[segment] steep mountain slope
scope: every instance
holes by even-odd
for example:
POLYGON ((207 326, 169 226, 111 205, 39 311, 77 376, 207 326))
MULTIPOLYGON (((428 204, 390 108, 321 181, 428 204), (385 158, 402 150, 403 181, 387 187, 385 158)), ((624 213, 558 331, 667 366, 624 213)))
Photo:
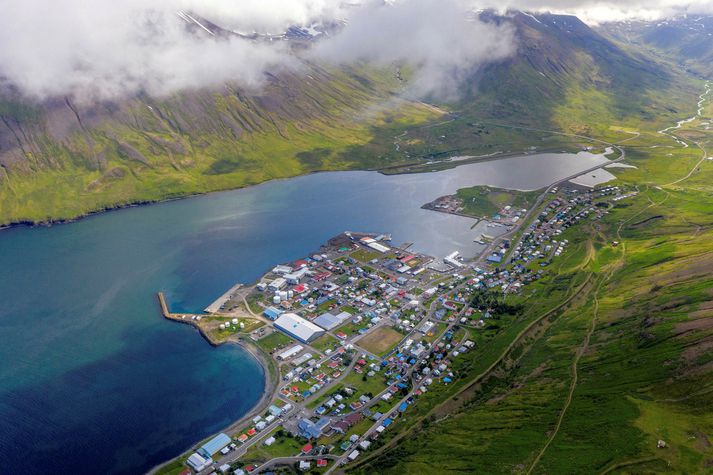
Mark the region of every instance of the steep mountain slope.
MULTIPOLYGON (((558 136, 491 126, 486 121, 607 137, 624 127, 635 128, 644 122, 664 126, 686 115, 699 85, 685 75, 633 48, 619 46, 572 16, 512 12, 503 16, 488 12, 479 14, 485 21, 508 24, 516 31, 517 52, 507 60, 480 67, 463 83, 461 100, 442 106, 455 112, 444 121, 437 109, 397 97, 409 75, 364 67, 330 69, 306 62, 301 69, 277 71, 266 79, 266 87, 252 91, 229 85, 213 90, 192 90, 161 99, 142 96, 114 103, 83 105, 64 97, 38 104, 19 102, 11 90, 0 93, 0 223, 66 219, 104 208, 253 184, 269 179, 326 169, 374 168, 402 164, 417 164, 455 155, 529 150, 531 146, 555 150, 581 147, 558 136), (395 135, 403 138, 394 146, 395 135)), ((202 19, 217 34, 229 34, 202 19)), ((312 40, 302 42, 299 48, 308 48, 312 40)))
POLYGON ((508 61, 488 66, 484 71, 478 89, 481 97, 474 96, 476 103, 488 108, 493 117, 506 117, 525 114, 532 119, 550 119, 553 123, 563 125, 556 112, 567 111, 567 127, 577 127, 577 122, 591 122, 593 111, 609 117, 624 120, 628 117, 646 118, 641 114, 653 115, 650 107, 657 105, 653 93, 676 86, 676 74, 636 52, 625 51, 573 16, 545 14, 535 16, 517 12, 509 19, 517 29, 519 42, 518 54, 508 61))
POLYGON ((322 169, 339 169, 371 166, 375 163, 355 163, 350 156, 343 153, 349 147, 366 143, 373 137, 373 126, 417 122, 438 115, 424 105, 409 103, 394 96, 401 84, 389 72, 360 69, 328 70, 313 64, 304 64, 302 69, 281 71, 269 76, 259 90, 246 90, 230 85, 214 90, 189 91, 161 99, 143 96, 124 101, 84 106, 64 97, 38 105, 20 102, 7 92, 0 104, 0 223, 69 218, 97 209, 118 205, 241 186, 322 169))
POLYGON ((464 88, 463 99, 449 106, 458 113, 452 121, 440 126, 408 132, 412 140, 403 147, 403 152, 413 156, 438 157, 449 154, 477 154, 526 149, 533 145, 543 148, 563 149, 561 142, 527 130, 508 131, 491 123, 561 131, 617 139, 622 128, 635 129, 644 123, 662 128, 690 114, 701 84, 682 72, 636 48, 625 48, 608 39, 573 16, 516 12, 501 16, 486 12, 480 16, 487 21, 509 24, 516 30, 518 52, 504 61, 487 65, 474 73, 464 88))
POLYGON ((602 25, 600 30, 624 44, 631 44, 652 50, 681 65, 693 73, 707 77, 713 76, 713 16, 696 16, 692 15, 652 22, 640 21, 614 22, 602 25))

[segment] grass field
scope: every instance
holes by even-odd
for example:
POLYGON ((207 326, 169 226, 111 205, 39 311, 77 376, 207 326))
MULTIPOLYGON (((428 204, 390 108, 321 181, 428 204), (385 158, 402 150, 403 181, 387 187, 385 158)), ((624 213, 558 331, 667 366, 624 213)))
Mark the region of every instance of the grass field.
POLYGON ((328 334, 324 334, 310 343, 311 346, 322 352, 323 352, 329 349, 333 350, 339 346, 340 346, 340 342, 335 338, 328 334))
POLYGON ((262 338, 256 342, 258 346, 268 353, 272 353, 277 350, 285 347, 294 342, 294 340, 280 331, 275 330, 270 334, 262 338))
POLYGON ((351 253, 351 257, 361 262, 366 263, 376 258, 381 257, 381 253, 377 251, 371 251, 364 249, 360 249, 351 253))
POLYGON ((463 213, 478 217, 490 217, 498 213, 506 206, 510 206, 520 209, 524 208, 528 209, 538 196, 539 192, 524 192, 512 190, 495 189, 487 186, 475 186, 475 187, 459 189, 455 195, 463 201, 463 213))
POLYGON ((276 457, 286 457, 295 455, 300 453, 301 448, 304 444, 303 440, 292 437, 284 430, 278 429, 274 429, 266 439, 271 436, 275 437, 275 442, 269 446, 264 445, 263 441, 251 447, 241 459, 244 464, 259 464, 276 457))
POLYGON ((356 344, 373 354, 380 356, 385 355, 403 339, 403 334, 388 326, 381 326, 356 341, 356 344))

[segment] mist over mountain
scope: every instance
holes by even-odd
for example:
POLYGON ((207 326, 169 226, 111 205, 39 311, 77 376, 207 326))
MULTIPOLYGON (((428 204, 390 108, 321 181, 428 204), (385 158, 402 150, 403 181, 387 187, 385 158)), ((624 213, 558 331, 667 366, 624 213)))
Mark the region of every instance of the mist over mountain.
POLYGON ((571 12, 588 21, 609 21, 616 19, 659 18, 676 14, 710 11, 709 1, 672 2, 668 0, 621 2, 593 0, 552 0, 544 3, 531 0, 514 0, 507 2, 452 0, 413 0, 345 2, 314 0, 252 2, 217 0, 168 0, 157 3, 135 0, 125 2, 64 0, 57 2, 26 2, 11 0, 6 2, 0 22, 0 42, 10 46, 0 50, 0 84, 34 100, 67 95, 80 102, 122 98, 139 92, 154 95, 164 95, 191 88, 212 87, 228 81, 247 87, 260 86, 266 73, 299 66, 293 41, 315 39, 319 46, 312 51, 313 58, 344 64, 357 60, 387 64, 393 61, 409 61, 423 82, 413 82, 414 94, 453 93, 453 80, 462 79, 464 71, 510 55, 518 47, 511 33, 483 23, 467 13, 491 7, 503 15, 509 10, 571 12))
MULTIPOLYGON (((650 117, 653 110, 676 112, 664 99, 689 94, 685 81, 651 51, 679 53, 658 41, 648 22, 618 24, 641 25, 639 37, 651 47, 635 49, 625 47, 625 38, 604 27, 595 28, 572 15, 507 10, 505 4, 486 11, 478 4, 456 0, 407 0, 392 2, 339 3, 312 1, 263 3, 174 0, 155 5, 135 0, 120 3, 100 1, 88 6, 74 0, 44 5, 13 1, 0 21, 0 40, 14 47, 0 50, 0 201, 7 221, 41 221, 55 217, 68 218, 97 208, 233 187, 321 169, 376 168, 405 158, 394 151, 389 134, 402 133, 406 124, 437 119, 438 113, 420 103, 421 99, 457 111, 461 117, 487 117, 577 131, 588 131, 593 113, 610 118, 650 117), (49 182, 55 183, 49 196, 43 189, 49 182)), ((485 145, 460 131, 449 140, 452 150, 473 153, 485 145)), ((537 9, 593 9, 606 3, 584 1, 537 5, 537 9)), ((435 151, 445 153, 432 136, 412 151, 425 160, 435 151)), ((689 32, 677 42, 693 55, 695 39, 689 32)), ((671 6, 661 0, 651 8, 661 13, 671 6)))
POLYGON ((266 73, 275 73, 282 69, 298 69, 300 65, 293 40, 315 39, 320 45, 308 54, 313 60, 349 63, 357 60, 385 64, 395 61, 413 61, 417 78, 421 72, 425 81, 418 86, 425 92, 444 87, 434 83, 448 81, 453 73, 508 54, 513 47, 511 35, 478 21, 465 21, 463 4, 457 1, 411 0, 392 5, 375 2, 352 6, 306 1, 290 3, 284 8, 282 2, 239 3, 174 0, 157 4, 137 1, 117 2, 100 1, 87 5, 83 2, 68 0, 44 5, 40 3, 14 2, 0 21, 0 41, 13 47, 0 51, 0 76, 3 84, 34 100, 67 95, 80 102, 122 98, 138 93, 161 96, 188 89, 215 86, 227 81, 246 87, 262 85, 266 73), (342 27, 328 32, 315 29, 316 25, 337 21, 342 27))
POLYGON ((713 15, 695 14, 693 15, 681 15, 649 22, 643 21, 610 22, 601 25, 602 30, 624 44, 632 44, 649 50, 669 58, 672 61, 683 66, 698 75, 709 76, 713 73, 713 15))

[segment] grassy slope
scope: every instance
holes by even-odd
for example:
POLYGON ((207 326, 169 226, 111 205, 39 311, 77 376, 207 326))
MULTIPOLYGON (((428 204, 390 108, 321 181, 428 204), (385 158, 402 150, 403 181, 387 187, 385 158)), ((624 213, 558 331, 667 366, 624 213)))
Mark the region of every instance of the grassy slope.
MULTIPOLYGON (((643 118, 655 126, 669 124, 692 95, 692 82, 636 54, 609 43, 574 18, 542 14, 538 22, 523 14, 511 19, 520 36, 518 53, 510 60, 490 66, 473 78, 463 100, 449 106, 456 112, 445 116, 433 107, 394 98, 393 93, 403 87, 390 73, 366 68, 338 71, 307 65, 310 74, 288 73, 271 79, 262 93, 240 91, 227 85, 222 91, 196 91, 160 100, 141 97, 117 107, 101 106, 86 111, 75 105, 84 124, 78 129, 73 112, 62 103, 47 112, 20 103, 0 102, 0 147, 0 223, 65 219, 107 207, 237 187, 318 170, 379 168, 467 154, 518 153, 536 145, 539 151, 579 150, 587 141, 531 131, 506 129, 496 124, 503 123, 588 134, 614 140, 622 136, 618 129, 636 127, 643 118), (24 145, 21 150, 13 143, 17 139, 24 145), (8 144, 17 148, 6 153, 8 144)), ((444 164, 411 169, 417 171, 453 165, 444 164)))
MULTIPOLYGON (((713 163, 705 160, 689 179, 674 183, 694 169, 704 153, 694 146, 683 148, 651 129, 625 145, 638 169, 616 170, 621 184, 641 190, 639 196, 619 202, 603 222, 588 229, 571 229, 567 236, 574 245, 558 263, 554 276, 526 290, 524 315, 467 357, 458 374, 463 388, 475 375, 486 374, 479 384, 440 407, 435 405, 457 389, 440 389, 415 407, 416 411, 397 428, 411 426, 432 409, 427 418, 394 448, 387 444, 399 431, 389 434, 381 443, 388 449, 362 461, 353 471, 368 473, 378 466, 381 473, 418 473, 435 466, 454 473, 649 473, 667 471, 674 473, 705 473, 713 463, 713 376, 710 346, 713 339, 713 253, 713 163), (493 371, 482 372, 513 338, 514 330, 561 301, 566 281, 581 279, 583 274, 590 276, 590 283, 580 290, 568 308, 545 319, 520 340, 493 371), (666 440, 667 449, 656 449, 658 439, 666 440), (670 148, 649 148, 658 143, 670 148)), ((700 141, 708 150, 713 144, 713 135, 709 130, 700 141)))
MULTIPOLYGON (((47 114, 7 102, 0 104, 0 115, 9 120, 9 130, 21 137, 22 149, 8 159, 0 175, 0 223, 67 219, 106 207, 238 187, 319 170, 366 168, 388 163, 394 135, 404 127, 423 122, 439 115, 433 109, 393 97, 400 85, 384 71, 326 71, 315 67, 309 71, 314 81, 303 81, 296 75, 282 77, 267 85, 261 96, 249 96, 228 88, 219 92, 197 91, 158 101, 142 97, 121 105, 119 109, 79 111, 84 123, 84 128, 73 127, 61 140, 55 131, 57 116, 69 113, 63 105, 47 114), (361 155, 352 152, 356 148, 365 149, 361 155), (378 147, 369 146, 379 139, 378 147)), ((62 128, 75 117, 61 119, 62 128)))
MULTIPOLYGON (((700 82, 634 49, 612 43, 573 17, 554 15, 538 15, 539 22, 526 15, 518 14, 510 20, 518 33, 518 51, 513 57, 501 63, 489 65, 473 77, 459 102, 449 105, 453 112, 438 122, 409 130, 400 140, 400 152, 404 157, 438 159, 456 155, 485 155, 499 153, 540 151, 579 151, 583 145, 592 145, 585 140, 526 130, 511 130, 498 125, 522 126, 590 136, 613 141, 632 137, 620 131, 636 129, 645 124, 651 131, 667 127, 680 117, 700 90, 700 82)), ((439 168, 429 164, 425 169, 439 168)))

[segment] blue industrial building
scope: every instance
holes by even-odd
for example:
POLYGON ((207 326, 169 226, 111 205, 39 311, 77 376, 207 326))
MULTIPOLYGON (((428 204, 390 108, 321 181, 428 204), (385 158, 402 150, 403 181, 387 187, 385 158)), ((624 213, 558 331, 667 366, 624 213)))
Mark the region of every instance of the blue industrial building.
POLYGON ((224 433, 220 433, 212 439, 207 442, 197 450, 197 453, 201 455, 206 458, 210 458, 214 454, 219 451, 231 442, 231 438, 224 433))
POLYGON ((275 320, 284 312, 272 306, 267 308, 263 311, 263 315, 269 319, 274 321, 275 320))

